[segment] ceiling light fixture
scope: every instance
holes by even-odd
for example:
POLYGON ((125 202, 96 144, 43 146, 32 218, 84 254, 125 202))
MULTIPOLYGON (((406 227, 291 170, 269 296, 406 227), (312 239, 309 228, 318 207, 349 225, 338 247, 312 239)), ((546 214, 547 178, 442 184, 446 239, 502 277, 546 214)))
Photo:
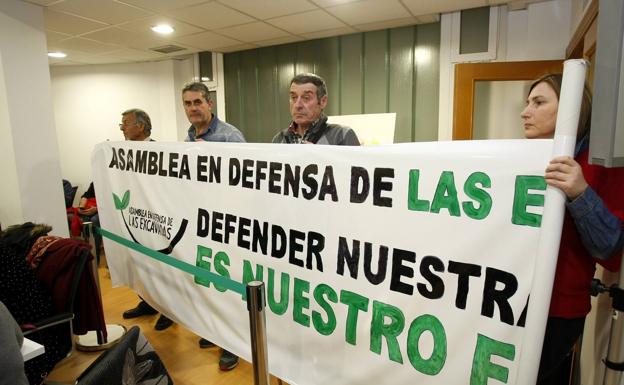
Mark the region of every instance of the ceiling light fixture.
POLYGON ((68 55, 62 52, 58 51, 56 52, 48 52, 48 56, 54 58, 64 58, 68 55))
POLYGON ((151 27, 151 30, 157 33, 162 34, 169 34, 173 32, 174 32, 175 29, 171 26, 167 24, 161 24, 151 27))

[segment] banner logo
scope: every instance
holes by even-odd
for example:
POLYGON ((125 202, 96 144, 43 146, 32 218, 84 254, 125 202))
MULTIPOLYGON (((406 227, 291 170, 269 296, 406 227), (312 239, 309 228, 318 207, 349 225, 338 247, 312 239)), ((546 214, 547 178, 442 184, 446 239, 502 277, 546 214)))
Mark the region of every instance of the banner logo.
POLYGON ((131 227, 137 229, 161 236, 170 241, 169 245, 165 248, 157 251, 167 255, 171 253, 176 245, 182 238, 185 232, 189 220, 183 218, 179 228, 172 239, 171 237, 173 224, 174 224, 174 218, 156 213, 146 209, 133 207, 129 207, 130 201, 130 190, 127 190, 121 199, 114 193, 112 194, 115 207, 119 211, 126 229, 134 242, 138 244, 141 244, 132 232, 131 227), (128 208, 128 221, 124 215, 124 210, 128 208))

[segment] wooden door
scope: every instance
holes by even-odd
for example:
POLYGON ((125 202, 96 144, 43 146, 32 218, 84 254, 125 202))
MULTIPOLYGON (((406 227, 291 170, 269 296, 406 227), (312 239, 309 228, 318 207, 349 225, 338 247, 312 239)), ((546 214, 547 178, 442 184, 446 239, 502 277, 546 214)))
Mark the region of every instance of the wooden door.
POLYGON ((543 61, 500 62, 480 63, 460 63, 455 66, 454 102, 453 115, 453 140, 469 140, 473 138, 474 124, 475 84, 479 81, 504 81, 533 80, 546 73, 561 72, 563 68, 563 60, 548 60, 543 61))
MULTIPOLYGON (((546 73, 563 71, 563 60, 548 60, 546 61, 496 62, 484 63, 465 63, 457 64, 455 68, 455 76, 453 122, 453 140, 468 140, 473 138, 474 118, 475 85, 477 81, 533 80, 546 73)), ((566 59, 581 58, 588 60, 590 64, 587 75, 588 83, 591 87, 593 76, 593 63, 595 56, 598 7, 598 0, 590 0, 566 50, 566 59)))

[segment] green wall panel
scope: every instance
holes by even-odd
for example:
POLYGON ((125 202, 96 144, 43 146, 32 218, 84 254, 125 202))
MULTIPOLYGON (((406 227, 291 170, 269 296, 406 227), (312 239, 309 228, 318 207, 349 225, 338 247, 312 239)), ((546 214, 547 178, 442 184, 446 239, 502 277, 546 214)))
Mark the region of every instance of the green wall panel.
POLYGON ((367 113, 382 113, 387 112, 388 76, 387 57, 388 59, 388 30, 379 30, 381 31, 368 32, 364 34, 364 50, 363 54, 364 64, 364 81, 363 85, 364 105, 363 111, 367 113))
POLYGON ((432 24, 424 24, 417 30, 415 43, 416 49, 422 49, 422 51, 417 51, 417 57, 419 52, 423 52, 423 56, 422 61, 416 63, 416 71, 415 104, 413 109, 415 118, 414 137, 414 141, 437 141, 438 131, 439 89, 439 49, 440 43, 439 28, 432 24))
MULTIPOLYGON (((225 83, 225 94, 226 120, 230 123, 237 127, 242 127, 242 119, 244 114, 241 101, 239 89, 241 88, 240 80, 240 53, 237 52, 224 56, 224 67, 230 69, 224 73, 225 83)), ((222 103, 225 101, 220 101, 218 102, 222 103)))
POLYGON ((246 140, 250 142, 259 142, 259 137, 258 133, 259 127, 259 104, 257 74, 256 76, 258 60, 258 49, 240 52, 240 79, 241 87, 239 91, 241 95, 241 102, 243 106, 244 113, 240 129, 244 132, 246 140))
POLYGON ((296 73, 316 73, 315 62, 317 58, 318 52, 320 52, 318 40, 313 40, 309 41, 306 41, 296 44, 297 55, 296 60, 296 65, 295 67, 296 73))
POLYGON ((329 97, 326 115, 341 115, 367 113, 397 112, 395 142, 437 140, 438 113, 440 23, 434 23, 392 29, 368 32, 224 54, 225 80, 225 96, 227 120, 239 128, 250 142, 269 142, 276 132, 287 127, 290 122, 289 103, 289 82, 296 73, 314 72, 326 79, 329 97))
POLYGON ((364 79, 363 62, 362 58, 363 54, 363 34, 355 34, 342 37, 340 50, 341 60, 341 64, 340 103, 340 114, 344 115, 353 114, 359 114, 363 113, 363 83, 364 79))
POLYGON ((317 63, 315 70, 322 75, 326 82, 329 97, 327 106, 325 111, 327 115, 340 115, 340 80, 339 63, 340 59, 339 50, 340 46, 338 37, 334 37, 332 38, 317 40, 319 43, 318 51, 324 53, 321 55, 317 55, 317 63))
POLYGON ((413 135, 413 129, 414 125, 413 116, 413 104, 414 92, 413 81, 415 72, 413 51, 415 36, 415 30, 411 27, 396 29, 390 31, 389 64, 389 90, 388 94, 389 104, 388 112, 396 112, 395 138, 395 142, 410 142, 414 140, 413 135))
POLYGON ((296 45, 290 44, 277 47, 278 75, 277 91, 279 96, 279 129, 274 134, 278 131, 287 128, 290 122, 289 93, 290 81, 295 74, 296 54, 296 45))
POLYGON ((258 125, 257 140, 261 142, 266 142, 270 141, 273 135, 273 131, 277 132, 279 127, 279 111, 277 93, 276 60, 275 47, 269 47, 266 49, 258 50, 258 66, 257 70, 258 82, 258 125))

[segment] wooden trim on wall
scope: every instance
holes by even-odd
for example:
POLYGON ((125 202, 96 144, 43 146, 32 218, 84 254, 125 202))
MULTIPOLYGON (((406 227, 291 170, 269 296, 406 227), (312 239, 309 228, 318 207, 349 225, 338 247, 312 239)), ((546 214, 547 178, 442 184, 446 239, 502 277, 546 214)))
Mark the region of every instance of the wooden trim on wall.
POLYGON ((543 61, 498 62, 482 63, 464 63, 456 64, 455 69, 454 99, 453 114, 453 140, 472 140, 473 129, 474 91, 476 81, 487 81, 532 80, 548 72, 561 72, 563 68, 563 60, 549 60, 543 61))
MULTIPOLYGON (((585 36, 592 25, 597 22, 598 8, 599 0, 592 0, 588 6, 567 47, 566 52, 566 59, 580 58, 584 58, 584 53, 590 51, 593 47, 585 47, 585 36)), ((593 43, 595 46, 595 39, 593 43)))

